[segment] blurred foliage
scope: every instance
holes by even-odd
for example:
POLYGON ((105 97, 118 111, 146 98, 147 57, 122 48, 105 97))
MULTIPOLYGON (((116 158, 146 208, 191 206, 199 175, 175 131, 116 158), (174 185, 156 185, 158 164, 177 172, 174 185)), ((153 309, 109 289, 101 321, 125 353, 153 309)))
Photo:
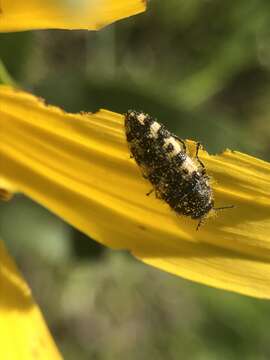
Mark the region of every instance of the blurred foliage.
MULTIPOLYGON (((151 2, 146 13, 120 22, 99 32, 69 31, 46 31, 5 34, 0 35, 0 56, 10 76, 24 88, 69 111, 95 111, 101 107, 120 112, 131 108, 144 110, 155 116, 183 138, 190 138, 201 141, 209 152, 217 152, 227 147, 270 160, 270 29, 270 4, 268 0, 231 1, 219 2, 211 0, 175 0, 165 1, 157 0, 151 2)), ((270 303, 231 294, 188 282, 140 264, 127 254, 108 250, 90 240, 44 209, 20 196, 10 202, 0 204, 0 232, 31 286, 56 339, 66 359, 95 359, 99 360, 124 359, 196 359, 252 359, 261 360, 270 358, 270 336, 267 330, 270 317, 270 303)))

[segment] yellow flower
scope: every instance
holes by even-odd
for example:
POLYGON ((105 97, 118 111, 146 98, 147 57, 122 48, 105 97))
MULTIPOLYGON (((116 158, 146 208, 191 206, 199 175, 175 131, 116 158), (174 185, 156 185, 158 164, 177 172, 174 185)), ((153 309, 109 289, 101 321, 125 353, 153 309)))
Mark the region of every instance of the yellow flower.
POLYGON ((0 31, 15 31, 35 29, 47 29, 51 28, 68 29, 81 29, 96 30, 115 21, 141 12, 145 10, 145 1, 141 0, 45 0, 30 0, 26 1, 14 0, 2 0, 0 3, 0 31))
MULTIPOLYGON (((0 242, 0 315, 1 319, 0 324, 1 348, 0 352, 3 359, 18 359, 22 360, 37 359, 41 360, 56 359, 62 359, 55 345, 45 324, 41 314, 31 295, 31 291, 21 277, 15 265, 8 255, 4 247, 2 242, 0 242)), ((1 162, 1 170, 3 165, 1 162)))
MULTIPOLYGON (((62 359, 45 324, 41 313, 33 299, 30 290, 22 278, 6 251, 2 242, 0 242, 0 313, 1 321, 0 325, 1 347, 0 354, 3 359, 16 359, 25 360, 36 359, 43 360, 62 359)), ((0 5, 0 32, 51 28, 74 29, 89 29, 96 30, 119 19, 136 14, 145 10, 145 2, 141 0, 60 0, 31 0, 24 2, 17 0, 1 0, 0 5)), ((28 136, 33 136, 32 140, 39 146, 39 136, 32 133, 27 134, 27 114, 22 123, 16 115, 9 112, 8 98, 12 93, 11 102, 16 98, 23 101, 22 107, 28 114, 27 105, 31 107, 32 99, 28 95, 1 85, 0 116, 0 200, 8 200, 14 191, 23 191, 20 185, 23 180, 23 170, 19 182, 13 180, 7 173, 18 165, 18 171, 25 155, 29 156, 21 150, 20 136, 25 141, 28 136), (8 158, 13 156, 11 146, 15 152, 17 165, 13 161, 9 162, 8 158), (19 136, 17 144, 11 145, 17 136, 19 136), (27 97, 25 99, 21 98, 22 93, 27 97)), ((1 80, 13 85, 15 84, 4 68, 0 60, 1 80)), ((53 163, 48 173, 41 181, 46 181, 46 176, 50 174, 50 171, 55 172, 53 163)), ((43 131, 38 126, 34 131, 43 131)), ((49 147, 44 153, 50 153, 49 147)), ((59 174, 59 179, 65 174, 59 174)), ((42 167, 42 158, 39 163, 42 167)))
MULTIPOLYGON (((196 232, 196 222, 188 218, 176 216, 165 203, 152 196, 145 196, 151 185, 142 178, 139 168, 130 157, 125 138, 123 123, 123 115, 104 110, 94 114, 69 114, 56 107, 47 106, 40 100, 29 94, 3 85, 0 89, 0 114, 2 134, 0 154, 2 166, 2 179, 15 191, 23 193, 42 204, 74 226, 103 244, 116 249, 127 249, 137 258, 148 264, 188 279, 216 287, 262 298, 270 298, 270 263, 269 259, 270 211, 270 164, 242 153, 227 151, 220 155, 211 156, 203 150, 200 156, 214 180, 213 186, 217 206, 235 205, 235 208, 222 211, 196 232)), ((189 142, 191 152, 195 143, 189 142)))

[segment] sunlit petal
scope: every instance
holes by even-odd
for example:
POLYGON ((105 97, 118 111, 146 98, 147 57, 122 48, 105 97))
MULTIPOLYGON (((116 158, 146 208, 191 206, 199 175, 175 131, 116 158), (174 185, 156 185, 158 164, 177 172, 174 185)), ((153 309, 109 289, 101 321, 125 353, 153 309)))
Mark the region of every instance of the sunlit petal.
MULTIPOLYGON (((168 205, 152 196, 145 195, 151 187, 149 182, 142 178, 139 168, 130 157, 125 138, 123 123, 123 115, 104 110, 94 114, 68 114, 58 108, 44 105, 42 101, 27 93, 2 86, 0 92, 1 150, 2 176, 16 189, 48 208, 71 224, 100 242, 110 247, 129 250, 138 258, 151 265, 194 281, 233 291, 258 297, 270 298, 270 163, 236 152, 227 151, 220 155, 211 156, 202 150, 200 156, 213 180, 216 206, 234 205, 236 208, 220 211, 216 217, 208 219, 205 225, 196 231, 197 222, 187 217, 179 217, 170 210, 168 205)), ((189 148, 194 147, 194 143, 189 142, 189 148)))
POLYGON ((50 335, 39 309, 33 299, 30 290, 20 275, 15 265, 7 253, 2 242, 0 240, 0 315, 1 319, 0 324, 0 332, 1 342, 0 355, 1 359, 19 360, 47 360, 49 359, 56 360, 62 359, 50 335))
POLYGON ((50 0, 30 0, 26 1, 14 0, 2 0, 0 3, 0 31, 16 31, 36 29, 48 29, 52 28, 67 29, 81 29, 96 30, 118 20, 144 11, 146 6, 145 1, 141 0, 50 0))

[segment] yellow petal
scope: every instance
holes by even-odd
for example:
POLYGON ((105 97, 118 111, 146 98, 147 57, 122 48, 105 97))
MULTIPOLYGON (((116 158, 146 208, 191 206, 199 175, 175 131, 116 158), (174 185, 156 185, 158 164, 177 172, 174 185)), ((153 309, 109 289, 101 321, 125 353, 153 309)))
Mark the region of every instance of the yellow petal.
POLYGON ((10 258, 7 253, 2 242, 0 241, 0 334, 1 341, 0 354, 0 359, 19 360, 35 360, 62 359, 52 339, 41 314, 31 295, 31 291, 21 277, 15 265, 10 258))
POLYGON ((17 0, 2 0, 0 3, 0 31, 4 32, 11 31, 19 31, 24 30, 53 28, 66 29, 81 29, 96 30, 118 20, 141 12, 145 10, 145 0, 45 0, 29 0, 25 1, 17 0))
MULTIPOLYGON (((2 132, 0 155, 3 166, 2 177, 17 189, 45 206, 79 229, 105 245, 115 248, 128 249, 137 257, 146 263, 194 281, 237 292, 263 298, 270 298, 270 164, 244 154, 228 151, 221 155, 211 156, 203 150, 200 155, 209 173, 214 179, 213 186, 217 206, 235 205, 234 209, 221 210, 217 217, 210 220, 196 232, 197 223, 189 218, 176 216, 165 203, 152 196, 146 197, 146 192, 151 188, 150 183, 142 178, 139 168, 130 157, 125 138, 122 115, 103 110, 95 114, 69 114, 55 107, 47 106, 30 94, 3 86, 0 89, 0 117, 2 132)), ((194 147, 194 143, 189 142, 189 148, 194 147)))

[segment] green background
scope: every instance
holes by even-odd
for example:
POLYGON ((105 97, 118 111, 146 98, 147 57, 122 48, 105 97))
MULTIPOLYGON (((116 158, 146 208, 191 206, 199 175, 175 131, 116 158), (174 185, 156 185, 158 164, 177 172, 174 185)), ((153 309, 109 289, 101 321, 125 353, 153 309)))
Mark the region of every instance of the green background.
MULTIPOLYGON (((101 107, 122 113, 131 108, 147 112, 156 117, 181 137, 201 141, 211 154, 227 148, 241 151, 270 161, 270 0, 228 1, 224 2, 209 0, 158 0, 150 2, 148 12, 121 21, 98 32, 49 30, 0 35, 0 56, 11 77, 25 89, 68 111, 95 111, 101 107)), ((270 359, 270 303, 198 285, 149 267, 133 259, 128 253, 109 250, 89 239, 40 206, 21 196, 16 196, 11 202, 0 204, 0 233, 32 289, 59 347, 66 359, 129 360, 146 359, 165 360, 184 359, 206 360, 219 359, 270 359)))

